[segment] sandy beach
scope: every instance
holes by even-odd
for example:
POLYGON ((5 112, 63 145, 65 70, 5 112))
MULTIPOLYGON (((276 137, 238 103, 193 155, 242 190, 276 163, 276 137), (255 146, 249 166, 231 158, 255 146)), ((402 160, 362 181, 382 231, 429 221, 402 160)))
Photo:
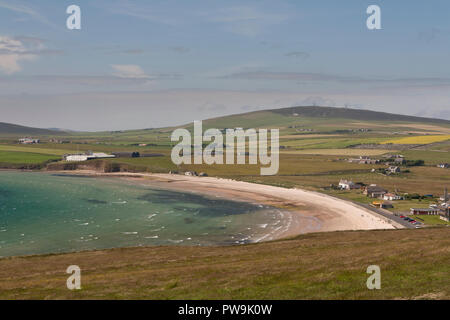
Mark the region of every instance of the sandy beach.
POLYGON ((225 198, 229 200, 242 201, 272 206, 282 209, 284 217, 284 227, 264 237, 260 241, 279 239, 306 233, 351 230, 366 230, 402 228, 403 227, 370 210, 353 203, 313 191, 308 191, 296 188, 292 189, 212 177, 205 177, 187 176, 175 174, 131 173, 104 173, 87 170, 79 170, 75 171, 62 171, 58 173, 122 178, 132 182, 170 190, 198 193, 209 196, 225 198))

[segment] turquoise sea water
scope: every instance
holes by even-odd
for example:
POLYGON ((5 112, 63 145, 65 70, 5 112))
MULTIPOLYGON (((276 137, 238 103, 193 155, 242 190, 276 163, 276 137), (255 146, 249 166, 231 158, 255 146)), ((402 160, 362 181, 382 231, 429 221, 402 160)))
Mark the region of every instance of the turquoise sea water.
POLYGON ((155 188, 122 179, 110 178, 98 178, 31 172, 0 171, 0 257, 33 254, 66 252, 117 247, 148 245, 212 245, 237 244, 257 241, 273 231, 283 227, 283 213, 274 208, 204 196, 188 192, 177 192, 155 188))

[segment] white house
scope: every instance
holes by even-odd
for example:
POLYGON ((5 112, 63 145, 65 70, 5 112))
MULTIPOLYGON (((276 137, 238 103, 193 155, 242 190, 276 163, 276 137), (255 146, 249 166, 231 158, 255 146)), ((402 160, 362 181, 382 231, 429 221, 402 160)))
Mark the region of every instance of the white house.
POLYGON ((355 189, 356 187, 356 186, 353 182, 353 181, 342 179, 341 179, 339 183, 339 188, 345 190, 355 189))
POLYGON ((384 193, 383 200, 391 201, 396 200, 403 200, 403 197, 392 193, 386 193, 385 195, 384 193))

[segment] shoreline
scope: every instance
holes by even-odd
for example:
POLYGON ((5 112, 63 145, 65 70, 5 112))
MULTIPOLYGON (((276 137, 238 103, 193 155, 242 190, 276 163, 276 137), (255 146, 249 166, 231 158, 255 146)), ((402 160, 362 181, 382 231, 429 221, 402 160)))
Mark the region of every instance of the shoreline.
POLYGON ((368 209, 349 201, 333 197, 322 193, 295 188, 291 189, 273 186, 213 177, 201 177, 159 173, 130 173, 126 172, 110 173, 99 172, 92 170, 82 170, 62 171, 46 171, 51 173, 97 177, 113 177, 125 179, 129 182, 181 192, 191 192, 213 197, 219 197, 234 201, 241 201, 270 206, 279 209, 288 216, 284 218, 286 223, 285 227, 261 238, 255 242, 275 240, 292 237, 307 233, 318 232, 395 229, 404 227, 368 209))

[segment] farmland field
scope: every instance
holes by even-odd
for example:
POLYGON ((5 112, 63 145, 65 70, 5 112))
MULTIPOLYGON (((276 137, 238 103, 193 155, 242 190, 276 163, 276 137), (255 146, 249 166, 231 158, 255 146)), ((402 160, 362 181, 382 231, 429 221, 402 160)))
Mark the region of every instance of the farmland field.
POLYGON ((427 135, 425 136, 419 136, 407 137, 398 139, 394 139, 382 142, 382 144, 386 144, 390 143, 395 144, 428 144, 432 143, 445 141, 450 139, 450 135, 427 135))
POLYGON ((0 168, 2 163, 17 164, 37 164, 46 162, 52 160, 59 160, 61 157, 52 156, 44 154, 25 152, 10 152, 0 151, 0 168))
POLYGON ((14 145, 0 145, 0 151, 5 152, 23 152, 23 156, 27 153, 35 153, 51 155, 62 155, 70 152, 70 150, 66 150, 56 149, 49 147, 44 147, 41 145, 28 146, 14 145))

